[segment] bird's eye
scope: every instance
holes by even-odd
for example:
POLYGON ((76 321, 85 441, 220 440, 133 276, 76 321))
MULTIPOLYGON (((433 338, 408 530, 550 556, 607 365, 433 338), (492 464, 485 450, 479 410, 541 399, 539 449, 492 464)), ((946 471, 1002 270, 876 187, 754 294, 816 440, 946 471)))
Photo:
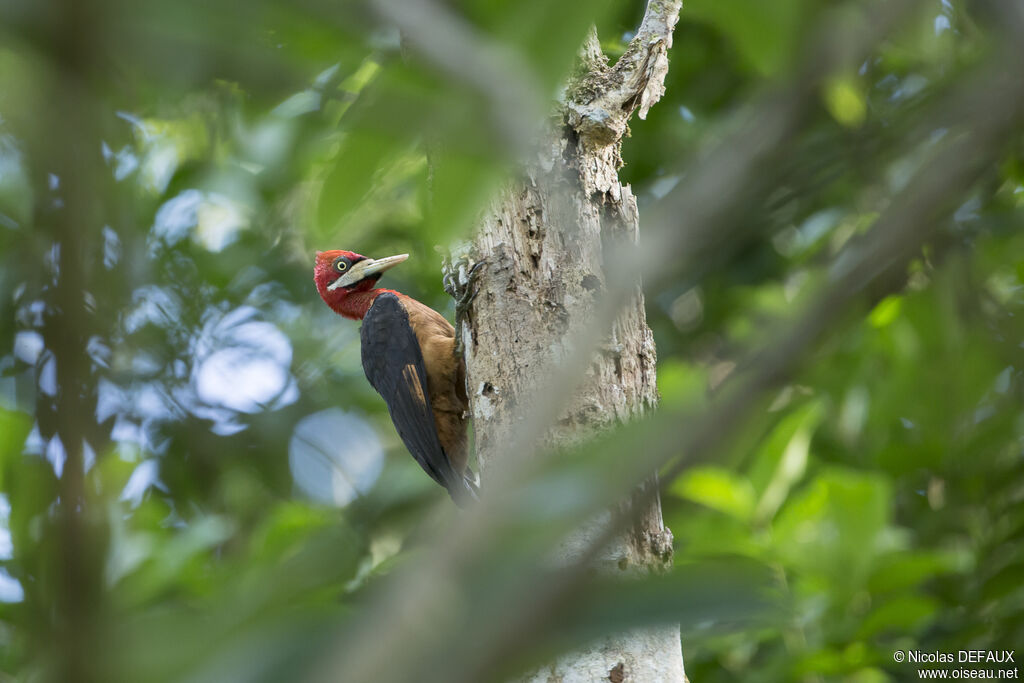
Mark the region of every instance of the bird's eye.
POLYGON ((346 261, 340 260, 335 263, 335 268, 339 273, 347 270, 349 265, 346 261))

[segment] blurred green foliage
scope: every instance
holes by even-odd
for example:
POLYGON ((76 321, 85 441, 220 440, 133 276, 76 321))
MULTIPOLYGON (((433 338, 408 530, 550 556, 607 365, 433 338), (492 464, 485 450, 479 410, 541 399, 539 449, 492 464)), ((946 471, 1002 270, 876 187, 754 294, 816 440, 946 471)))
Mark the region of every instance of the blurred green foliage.
MULTIPOLYGON (((482 204, 517 161, 492 95, 418 57, 368 4, 328 2, 15 2, 0 5, 0 670, 17 680, 160 681, 299 680, 359 623, 381 578, 429 553, 420 543, 442 496, 403 451, 379 398, 361 376, 357 325, 341 320, 320 303, 310 280, 313 250, 341 247, 370 255, 413 254, 387 283, 451 315, 440 281, 440 255, 469 234, 482 204)), ((892 662, 893 650, 1003 649, 1024 642, 1023 361, 1024 265, 1022 144, 1018 135, 977 186, 954 198, 954 214, 898 282, 869 290, 751 421, 734 425, 730 445, 663 486, 663 511, 676 539, 675 571, 649 581, 580 590, 573 605, 547 615, 548 643, 528 639, 509 655, 508 669, 623 625, 682 620, 686 669, 692 681, 900 680, 908 671, 892 662)), ((817 291, 825 265, 872 224, 951 125, 931 108, 989 54, 1000 33, 985 3, 928 0, 865 61, 815 84, 817 103, 779 166, 765 169, 772 191, 739 211, 740 237, 700 269, 672 272, 647 288, 648 313, 657 340, 663 411, 698 411, 743 355, 817 291)), ((692 0, 676 30, 665 97, 625 140, 623 175, 647 208, 670 196, 709 141, 729 140, 733 115, 756 95, 793 79, 824 13, 842 12, 861 20, 865 5, 805 1, 692 0)), ((590 23, 610 55, 622 54, 643 12, 642 3, 460 0, 446 5, 469 28, 513 54, 539 92, 555 94, 590 23)), ((546 521, 524 515, 519 532, 466 589, 466 602, 513 584, 516 562, 530 562, 546 521)), ((451 617, 451 652, 474 651, 473 629, 451 617)), ((602 472, 593 467, 568 484, 555 473, 536 490, 569 491, 602 472)))

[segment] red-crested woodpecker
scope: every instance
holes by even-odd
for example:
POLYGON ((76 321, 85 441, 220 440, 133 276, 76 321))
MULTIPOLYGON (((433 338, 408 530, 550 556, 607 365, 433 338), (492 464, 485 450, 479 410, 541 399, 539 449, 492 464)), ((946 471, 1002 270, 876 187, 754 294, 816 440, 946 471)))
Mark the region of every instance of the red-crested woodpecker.
POLYGON ((413 457, 432 478, 446 489, 457 505, 476 498, 477 488, 467 462, 465 369, 461 356, 456 354, 455 329, 442 315, 408 296, 392 290, 374 287, 384 271, 406 260, 407 253, 375 260, 343 249, 317 252, 314 273, 316 287, 323 301, 341 316, 362 321, 360 337, 363 369, 370 383, 384 399, 397 432, 413 457))

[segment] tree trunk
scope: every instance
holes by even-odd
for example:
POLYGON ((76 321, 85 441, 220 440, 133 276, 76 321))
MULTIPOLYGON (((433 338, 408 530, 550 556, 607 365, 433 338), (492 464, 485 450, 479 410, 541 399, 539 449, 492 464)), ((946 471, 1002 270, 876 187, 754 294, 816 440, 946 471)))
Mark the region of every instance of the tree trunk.
MULTIPOLYGON (((573 353, 568 341, 593 318, 597 300, 604 292, 606 259, 613 258, 615 245, 638 240, 639 219, 635 195, 619 179, 621 141, 632 113, 638 109, 641 119, 662 93, 672 32, 680 9, 679 0, 650 0, 639 32, 621 59, 610 67, 592 30, 580 52, 580 65, 559 105, 563 124, 550 134, 544 157, 523 172, 525 179, 504 189, 484 217, 471 249, 474 259, 487 261, 477 280, 477 293, 462 330, 476 447, 485 498, 488 471, 514 427, 518 403, 537 387, 537 375, 573 353)), ((551 448, 576 444, 601 430, 642 415, 656 406, 655 343, 646 321, 640 282, 608 332, 575 393, 543 440, 551 448)), ((685 681, 678 626, 640 630, 608 637, 525 678, 530 681, 656 681, 685 681)), ((672 535, 664 526, 657 497, 653 505, 637 514, 638 523, 601 553, 602 571, 661 569, 671 557, 672 535)), ((562 549, 563 559, 569 563, 611 518, 611 511, 568 538, 562 549)))

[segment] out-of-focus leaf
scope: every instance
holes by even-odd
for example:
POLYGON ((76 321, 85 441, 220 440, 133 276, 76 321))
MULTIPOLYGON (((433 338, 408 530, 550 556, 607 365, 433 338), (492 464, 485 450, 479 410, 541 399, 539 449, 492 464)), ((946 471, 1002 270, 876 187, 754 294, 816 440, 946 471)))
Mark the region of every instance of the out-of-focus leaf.
MULTIPOLYGON (((176 585, 203 554, 229 538, 232 531, 230 521, 216 517, 207 517, 188 526, 159 543, 154 544, 152 554, 144 553, 145 561, 139 564, 137 570, 122 579, 127 594, 132 596, 131 602, 148 600, 176 585)), ((148 539, 144 536, 130 542, 157 542, 159 537, 148 539)))
POLYGON ((435 160, 433 171, 433 200, 429 215, 428 230, 435 235, 462 235, 470 228, 471 223, 478 215, 490 193, 496 188, 502 175, 503 165, 493 159, 467 151, 462 153, 456 152, 447 153, 435 160))
POLYGON ((891 323, 899 316, 901 307, 901 297, 893 295, 885 298, 876 305, 869 316, 869 322, 874 326, 878 328, 886 327, 891 323))
POLYGON ((604 635, 621 632, 645 624, 680 624, 686 639, 697 634, 725 633, 741 624, 757 627, 784 608, 774 585, 773 573, 770 568, 745 558, 735 557, 688 563, 680 566, 667 575, 628 576, 599 579, 586 590, 590 598, 569 610, 552 626, 552 630, 520 635, 536 642, 538 662, 568 647, 578 646, 604 635))
MULTIPOLYGON (((31 213, 33 198, 33 192, 26 176, 21 153, 12 137, 3 135, 0 127, 0 225, 8 230, 26 225, 31 213)), ((4 62, 0 57, 0 66, 4 62)))
POLYGON ((809 574, 848 588, 858 585, 863 581, 879 550, 879 546, 890 516, 891 491, 889 481, 878 475, 840 470, 830 470, 823 473, 785 505, 772 525, 772 532, 778 540, 779 550, 791 565, 809 574))
POLYGON ((916 595, 906 595, 885 602, 870 612, 861 623, 857 638, 868 639, 874 637, 881 633, 886 632, 902 636, 914 633, 929 625, 939 607, 938 601, 932 598, 916 595))
MULTIPOLYGON (((17 457, 21 453, 24 442, 32 427, 31 417, 21 412, 8 410, 0 408, 0 462, 5 466, 0 468, 0 477, 12 458, 17 457)), ((0 480, 0 486, 2 486, 2 480, 0 480)))
POLYGON ((535 70, 529 77, 536 79, 541 88, 555 87, 571 67, 573 57, 589 26, 599 19, 613 5, 607 0, 584 0, 570 4, 546 2, 542 0, 523 0, 514 4, 493 3, 486 0, 466 0, 463 5, 488 33, 493 33, 501 43, 515 48, 535 70))
POLYGON ((706 372, 701 368, 677 361, 667 361, 659 367, 657 382, 659 391, 665 406, 677 407, 698 402, 706 396, 708 384, 706 372))
POLYGON ((762 74, 770 75, 777 74, 792 56, 798 30, 802 21, 806 20, 806 11, 809 5, 805 0, 784 0, 780 2, 766 3, 755 0, 695 0, 687 4, 686 13, 710 22, 720 31, 729 37, 750 68, 762 74))
POLYGON ((829 111, 838 122, 845 126, 853 128, 859 127, 864 121, 866 114, 866 105, 865 96, 856 78, 847 74, 836 77, 826 82, 824 92, 824 100, 829 111))
POLYGON ((868 586, 873 593, 880 594, 903 590, 913 590, 923 582, 950 572, 967 571, 970 567, 969 558, 965 553, 906 551, 880 558, 868 580, 868 586))
POLYGON ((325 179, 319 194, 317 209, 317 219, 322 231, 334 230, 345 217, 355 209, 380 175, 384 172, 406 146, 405 140, 382 132, 358 129, 348 133, 337 155, 332 169, 325 179))
POLYGON ((752 484, 758 496, 755 514, 760 521, 770 519, 783 504, 792 486, 804 475, 812 436, 823 415, 823 405, 818 401, 811 401, 786 417, 778 423, 755 455, 750 475, 752 484))
POLYGON ((698 467, 690 470, 672 485, 671 491, 681 497, 732 516, 742 521, 749 521, 753 513, 755 501, 755 493, 749 482, 725 469, 713 467, 698 467))

